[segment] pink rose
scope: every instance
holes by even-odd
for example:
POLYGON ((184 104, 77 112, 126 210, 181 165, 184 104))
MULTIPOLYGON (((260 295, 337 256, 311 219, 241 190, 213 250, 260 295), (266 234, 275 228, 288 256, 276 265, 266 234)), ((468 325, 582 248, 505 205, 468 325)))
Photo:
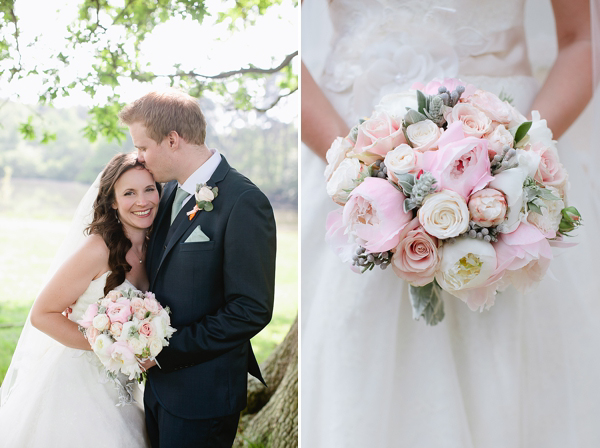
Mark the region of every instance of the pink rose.
POLYGON ((489 141, 488 152, 491 160, 496 154, 501 153, 505 146, 513 147, 514 139, 511 133, 502 125, 498 125, 493 132, 488 135, 487 140, 489 141))
POLYGON ((552 147, 547 147, 540 143, 536 143, 531 150, 540 155, 541 159, 536 173, 534 179, 546 185, 556 187, 563 195, 567 179, 567 173, 560 161, 557 150, 552 147))
POLYGON ((158 302, 154 299, 145 298, 144 301, 144 308, 154 314, 158 313, 160 309, 158 302))
POLYGON ((109 292, 106 296, 106 298, 110 299, 114 302, 119 298, 123 296, 121 291, 115 290, 111 290, 113 291, 109 291, 109 292))
POLYGON ((97 329, 92 326, 91 326, 87 328, 85 335, 90 344, 90 346, 93 346, 96 340, 96 339, 100 333, 97 329))
POLYGON ((122 335, 121 334, 123 329, 123 324, 120 322, 112 322, 110 328, 110 332, 117 338, 122 335))
POLYGON ((436 78, 425 85, 421 83, 414 83, 411 88, 419 90, 429 95, 433 95, 438 93, 439 87, 444 87, 450 92, 455 90, 457 86, 461 85, 461 86, 465 87, 465 92, 460 96, 463 101, 469 97, 476 92, 477 88, 473 85, 465 83, 457 79, 451 78, 447 78, 443 79, 436 78))
POLYGON ((462 127, 465 135, 479 138, 491 131, 492 122, 485 114, 475 107, 467 103, 459 103, 452 108, 447 112, 444 115, 449 125, 459 122, 462 123, 462 127))
POLYGON ((136 298, 131 299, 131 304, 132 312, 134 313, 139 310, 143 308, 144 308, 144 299, 138 297, 134 297, 136 298))
POLYGON ((115 322, 119 322, 123 324, 127 322, 129 318, 132 314, 131 306, 129 304, 117 302, 108 307, 107 314, 111 323, 115 322))
POLYGON ((470 196, 468 204, 471 220, 483 227, 490 227, 495 226, 504 221, 507 209, 506 197, 499 191, 491 188, 486 188, 476 192, 470 196))
POLYGON ((155 331, 154 327, 151 322, 144 322, 139 328, 139 333, 147 337, 147 338, 151 338, 155 333, 155 331))
POLYGON ((419 158, 419 167, 430 172, 437 180, 437 188, 453 190, 458 193, 466 199, 474 192, 484 188, 493 178, 490 173, 490 163, 488 155, 488 144, 487 140, 464 136, 461 123, 451 124, 438 141, 439 147, 438 151, 430 151, 422 154, 419 158))
POLYGON ((411 220, 413 214, 404 212, 403 205, 405 198, 404 194, 386 180, 378 178, 368 177, 359 186, 354 189, 343 209, 343 222, 346 227, 364 242, 363 246, 370 252, 382 252, 392 249, 398 245, 402 228, 411 220))
POLYGON ((88 307, 83 315, 81 320, 77 321, 78 324, 84 328, 88 328, 93 325, 92 324, 94 318, 98 313, 98 305, 97 303, 93 303, 88 306, 88 307))
POLYGON ((355 147, 347 154, 351 155, 354 154, 362 161, 367 164, 371 164, 378 159, 383 159, 387 153, 402 143, 407 143, 403 133, 401 121, 395 119, 386 112, 382 111, 376 111, 370 118, 358 126, 358 132, 355 147))
POLYGON ((402 231, 400 237, 400 242, 394 251, 391 263, 393 269, 397 276, 407 281, 414 286, 423 286, 433 281, 436 269, 440 260, 440 256, 437 249, 437 239, 429 235, 419 224, 418 218, 414 218, 402 231))
POLYGON ((149 291, 148 291, 143 294, 144 298, 155 300, 155 294, 149 291))
POLYGON ((487 115, 491 120, 508 126, 514 119, 515 115, 513 112, 513 107, 505 101, 500 100, 500 98, 494 94, 490 92, 482 90, 477 90, 473 95, 469 97, 468 102, 487 115))

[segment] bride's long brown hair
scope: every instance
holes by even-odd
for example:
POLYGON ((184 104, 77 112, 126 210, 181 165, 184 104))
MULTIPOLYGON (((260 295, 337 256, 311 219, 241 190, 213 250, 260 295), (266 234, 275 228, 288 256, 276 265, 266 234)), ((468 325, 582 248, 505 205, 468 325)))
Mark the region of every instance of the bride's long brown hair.
MULTIPOLYGON (((133 245, 127 237, 122 225, 118 219, 117 212, 112 206, 116 202, 115 191, 115 183, 124 173, 132 169, 145 169, 143 165, 138 161, 135 153, 128 154, 117 154, 110 160, 103 172, 100 180, 99 189, 93 208, 94 214, 92 222, 85 230, 87 234, 96 234, 102 237, 109 250, 109 258, 108 263, 111 272, 107 278, 104 290, 105 295, 110 291, 122 284, 125 280, 126 273, 133 268, 126 260, 126 255, 133 245)), ((159 194, 161 190, 160 184, 156 183, 159 194)))

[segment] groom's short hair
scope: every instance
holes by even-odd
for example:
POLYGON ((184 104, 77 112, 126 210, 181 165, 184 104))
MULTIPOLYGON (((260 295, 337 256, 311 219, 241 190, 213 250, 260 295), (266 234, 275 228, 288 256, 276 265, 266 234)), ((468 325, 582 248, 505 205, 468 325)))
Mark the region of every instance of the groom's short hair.
POLYGON ((171 131, 176 131, 187 143, 198 145, 204 144, 206 133, 206 121, 197 100, 189 95, 179 90, 171 88, 160 91, 152 91, 124 107, 119 114, 120 119, 126 126, 140 121, 147 129, 148 136, 159 144, 171 131))

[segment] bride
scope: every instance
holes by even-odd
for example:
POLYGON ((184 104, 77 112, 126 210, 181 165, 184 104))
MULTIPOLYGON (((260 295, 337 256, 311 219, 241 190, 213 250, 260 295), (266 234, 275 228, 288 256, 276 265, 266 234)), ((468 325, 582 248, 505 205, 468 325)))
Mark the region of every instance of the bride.
POLYGON ((116 406, 120 395, 113 382, 104 375, 103 369, 77 325, 88 305, 115 288, 133 287, 146 291, 149 285, 144 266, 146 236, 156 214, 159 201, 159 188, 152 176, 138 161, 135 153, 115 155, 81 202, 62 254, 63 261, 41 292, 34 303, 0 392, 0 444, 7 448, 34 447, 148 447, 143 410, 139 404, 116 406), (91 202, 95 197, 93 218, 89 221, 91 202), (84 238, 82 230, 87 223, 88 238, 84 238))
POLYGON ((337 207, 325 193, 324 155, 332 141, 370 113, 383 95, 409 89, 414 82, 426 82, 434 78, 455 77, 496 94, 505 93, 524 115, 538 109, 558 139, 572 125, 593 93, 589 3, 585 1, 553 0, 559 53, 541 89, 532 76, 525 39, 524 13, 525 1, 485 2, 472 0, 426 1, 390 0, 335 0, 303 4, 303 59, 310 69, 302 68, 302 140, 312 151, 302 149, 302 444, 311 447, 499 447, 600 447, 600 428, 596 421, 600 411, 600 362, 595 354, 600 347, 599 309, 595 261, 600 245, 597 228, 600 202, 594 195, 599 156, 590 150, 587 138, 593 125, 580 120, 559 142, 560 157, 570 174, 570 200, 583 214, 585 223, 574 240, 580 244, 556 256, 546 277, 533 293, 522 295, 511 288, 498 296, 492 309, 475 314, 462 301, 444 294, 445 320, 433 328, 413 319, 407 285, 388 271, 375 270, 361 275, 351 272, 324 243, 326 214, 337 207), (317 32, 329 9, 332 42, 324 59, 319 52, 328 37, 317 32))

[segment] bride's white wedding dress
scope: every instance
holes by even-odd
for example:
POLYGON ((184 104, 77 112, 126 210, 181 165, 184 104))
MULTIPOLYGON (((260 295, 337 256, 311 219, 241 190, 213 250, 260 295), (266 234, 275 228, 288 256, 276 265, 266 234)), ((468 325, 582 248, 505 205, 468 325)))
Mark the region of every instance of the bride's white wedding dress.
MULTIPOLYGON (((595 262, 600 246, 598 236, 599 199, 590 193, 598 182, 591 175, 588 141, 579 132, 569 132, 580 141, 561 139, 558 151, 571 177, 570 201, 582 212, 586 225, 577 231, 577 246, 557 255, 551 266, 551 273, 532 294, 520 295, 512 288, 499 295, 490 311, 473 312, 460 300, 444 294, 445 317, 443 323, 431 328, 422 321, 413 321, 407 286, 390 271, 375 270, 361 275, 351 272, 324 243, 326 213, 339 207, 325 194, 324 163, 304 147, 302 154, 302 397, 302 445, 313 448, 354 447, 503 448, 600 447, 600 385, 600 324, 600 299, 595 262)), ((420 1, 334 0, 328 5, 333 26, 333 41, 323 65, 314 57, 309 68, 328 98, 350 127, 370 112, 384 94, 408 89, 416 81, 425 82, 435 77, 456 77, 497 94, 503 91, 520 111, 527 114, 538 87, 530 71, 524 37, 523 18, 524 0, 486 2, 479 0, 420 1)), ((303 10, 303 59, 312 59, 311 37, 322 47, 323 40, 305 32, 316 26, 303 10)), ((312 8, 318 21, 327 10, 305 1, 302 8, 312 8)), ((579 129, 589 130, 580 122, 579 129)))
MULTIPOLYGON (((63 448, 88 447, 92 448, 149 447, 146 435, 143 410, 140 404, 117 406, 119 395, 114 383, 106 378, 99 361, 92 352, 68 348, 31 327, 29 331, 37 332, 36 336, 28 336, 28 342, 37 341, 21 352, 17 375, 7 377, 2 387, 0 410, 0 446, 4 448, 63 448)), ((102 296, 108 272, 92 282, 87 289, 76 302, 69 317, 73 321, 79 320, 89 305, 102 296)), ((126 280, 120 288, 133 288, 132 284, 126 280)), ((142 404, 141 392, 135 399, 142 404)))

